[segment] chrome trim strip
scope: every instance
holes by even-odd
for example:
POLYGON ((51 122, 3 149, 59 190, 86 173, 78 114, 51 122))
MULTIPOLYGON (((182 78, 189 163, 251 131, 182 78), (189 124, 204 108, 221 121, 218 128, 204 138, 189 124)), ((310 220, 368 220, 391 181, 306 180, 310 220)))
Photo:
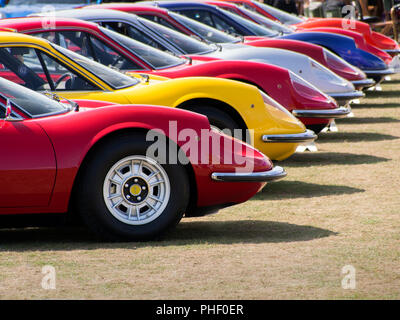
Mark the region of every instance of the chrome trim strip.
POLYGON ((270 143, 295 143, 310 142, 316 139, 317 139, 317 135, 311 130, 306 130, 305 132, 296 134, 285 134, 267 135, 263 135, 262 138, 263 142, 270 143))
POLYGON ((330 96, 336 100, 342 101, 345 100, 349 100, 361 98, 365 96, 365 94, 361 91, 356 91, 358 90, 346 93, 325 93, 330 96))
POLYGON ((387 53, 400 53, 400 49, 385 49, 383 50, 387 53))
POLYGON ((372 86, 376 83, 375 80, 371 79, 372 78, 367 78, 367 79, 351 81, 352 84, 356 87, 362 86, 364 87, 368 86, 372 86))
POLYGON ((215 172, 211 174, 211 179, 215 181, 232 182, 268 182, 277 180, 283 178, 287 175, 286 171, 280 166, 275 166, 274 168, 268 171, 247 173, 239 172, 225 173, 221 173, 215 172))
POLYGON ((380 75, 382 76, 391 74, 395 74, 395 73, 394 69, 390 68, 386 68, 388 69, 376 70, 361 70, 368 76, 380 75))
POLYGON ((340 108, 321 110, 292 110, 292 114, 297 117, 319 118, 341 118, 345 117, 351 112, 351 108, 349 107, 338 107, 340 108))

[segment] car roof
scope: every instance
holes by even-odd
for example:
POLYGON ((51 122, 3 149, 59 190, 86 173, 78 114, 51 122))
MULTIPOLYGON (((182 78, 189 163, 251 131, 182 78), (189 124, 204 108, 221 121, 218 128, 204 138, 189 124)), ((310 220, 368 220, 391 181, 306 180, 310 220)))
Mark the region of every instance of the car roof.
POLYGON ((156 12, 164 13, 168 12, 168 10, 156 6, 139 3, 101 3, 103 4, 99 4, 89 5, 82 8, 89 9, 118 9, 122 10, 126 12, 137 10, 156 12))
POLYGON ((136 3, 146 5, 158 6, 164 8, 174 7, 175 8, 183 8, 190 7, 199 8, 203 7, 208 8, 212 7, 213 8, 214 6, 204 3, 200 2, 188 1, 158 1, 160 2, 154 1, 141 1, 136 3))
POLYGON ((18 42, 25 43, 30 43, 35 44, 46 47, 49 47, 49 43, 47 40, 40 38, 20 33, 14 32, 4 31, 0 31, 0 44, 5 43, 20 43, 18 42))
POLYGON ((229 8, 237 8, 237 6, 236 4, 224 1, 207 0, 204 0, 205 3, 211 5, 221 6, 229 8))
MULTIPOLYGON (((46 29, 50 30, 53 28, 47 28, 43 26, 43 17, 26 17, 22 19, 20 18, 0 19, 0 29, 5 27, 14 29, 18 31, 27 30, 42 29, 46 29)), ((53 17, 56 28, 61 26, 66 27, 70 26, 77 27, 88 28, 98 30, 98 25, 94 23, 73 18, 53 17)))
POLYGON ((134 14, 124 12, 116 10, 106 9, 88 9, 83 8, 79 9, 67 10, 56 11, 49 14, 35 14, 35 16, 41 16, 46 15, 50 16, 54 15, 58 17, 63 17, 88 20, 95 19, 104 19, 102 18, 111 19, 122 19, 129 20, 137 18, 134 14))

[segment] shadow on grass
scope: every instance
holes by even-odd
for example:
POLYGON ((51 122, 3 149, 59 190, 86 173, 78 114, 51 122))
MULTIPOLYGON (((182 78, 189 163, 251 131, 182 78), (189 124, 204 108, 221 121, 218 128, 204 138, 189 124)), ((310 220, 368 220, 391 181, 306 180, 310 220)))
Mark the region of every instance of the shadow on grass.
POLYGON ((257 200, 280 200, 284 199, 307 198, 321 197, 321 196, 346 194, 347 195, 355 193, 365 192, 365 190, 341 185, 326 185, 310 183, 299 181, 281 181, 278 183, 272 183, 268 185, 260 192, 255 195, 250 201, 257 200))
POLYGON ((371 124, 392 123, 396 123, 400 122, 400 120, 390 117, 355 117, 353 118, 348 118, 340 119, 336 120, 336 123, 341 125, 344 124, 371 124))
POLYGON ((384 134, 369 132, 335 132, 333 133, 325 133, 319 134, 317 142, 319 143, 336 142, 341 142, 348 141, 348 142, 377 141, 392 140, 399 139, 400 137, 384 134))
POLYGON ((368 103, 368 101, 363 101, 363 103, 359 104, 353 104, 351 105, 352 109, 364 108, 367 109, 378 108, 376 109, 391 108, 398 108, 400 107, 400 103, 368 103))
POLYGON ((145 247, 176 246, 206 244, 264 243, 272 243, 302 241, 306 241, 338 234, 329 230, 313 227, 280 222, 253 220, 223 221, 186 221, 184 218, 180 224, 161 239, 149 242, 115 243, 105 243, 97 241, 84 229, 78 228, 41 228, 0 230, 1 251, 23 252, 28 251, 90 250, 103 249, 113 249, 124 248, 132 250, 145 247))
POLYGON ((384 80, 383 85, 399 84, 400 82, 400 80, 394 79, 389 81, 385 81, 384 80))
POLYGON ((370 155, 362 154, 342 153, 338 152, 321 152, 315 153, 305 152, 303 153, 296 153, 288 159, 281 162, 280 161, 280 165, 287 167, 308 167, 316 165, 320 166, 329 165, 349 165, 368 164, 372 164, 381 162, 385 162, 391 160, 387 158, 370 155))
POLYGON ((394 97, 398 98, 400 95, 400 91, 398 90, 390 90, 392 91, 387 90, 384 90, 380 91, 366 91, 366 97, 369 98, 379 98, 390 97, 394 97))

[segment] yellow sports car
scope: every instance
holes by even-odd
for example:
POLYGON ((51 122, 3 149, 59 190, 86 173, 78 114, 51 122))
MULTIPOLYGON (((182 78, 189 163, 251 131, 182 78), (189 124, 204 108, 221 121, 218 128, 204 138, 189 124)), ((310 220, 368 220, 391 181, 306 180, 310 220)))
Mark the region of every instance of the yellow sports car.
POLYGON ((211 125, 221 129, 251 129, 249 136, 253 145, 273 160, 282 160, 290 156, 299 144, 317 138, 314 133, 305 129, 304 125, 281 106, 254 86, 235 81, 215 78, 199 77, 193 78, 167 79, 145 75, 130 77, 120 72, 104 66, 71 51, 39 38, 11 32, 3 31, 0 35, 0 76, 25 86, 36 91, 56 92, 59 96, 70 99, 86 99, 107 101, 122 104, 146 104, 176 107, 191 110, 208 116, 211 125))

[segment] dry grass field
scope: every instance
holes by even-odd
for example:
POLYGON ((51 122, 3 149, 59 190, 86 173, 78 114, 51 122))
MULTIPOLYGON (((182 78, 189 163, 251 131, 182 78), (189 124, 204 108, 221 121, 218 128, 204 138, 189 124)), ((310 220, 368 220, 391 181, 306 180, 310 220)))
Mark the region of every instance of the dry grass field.
POLYGON ((400 76, 393 81, 383 84, 383 92, 369 92, 360 105, 355 105, 353 110, 356 117, 338 120, 339 133, 323 133, 318 140, 319 152, 298 154, 279 164, 286 168, 288 176, 285 180, 267 185, 264 190, 247 203, 223 210, 219 214, 197 219, 184 219, 177 228, 162 241, 143 243, 97 243, 81 229, 50 229, 0 230, 0 298, 5 299, 280 299, 400 299, 400 76), (41 288, 42 268, 51 264, 56 270, 56 290, 45 290, 41 288), (341 272, 344 265, 352 265, 356 271, 356 289, 343 289, 341 283, 344 276, 341 272))

